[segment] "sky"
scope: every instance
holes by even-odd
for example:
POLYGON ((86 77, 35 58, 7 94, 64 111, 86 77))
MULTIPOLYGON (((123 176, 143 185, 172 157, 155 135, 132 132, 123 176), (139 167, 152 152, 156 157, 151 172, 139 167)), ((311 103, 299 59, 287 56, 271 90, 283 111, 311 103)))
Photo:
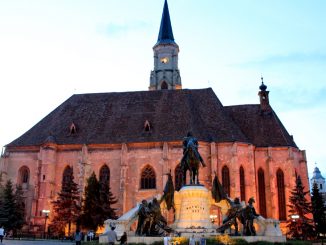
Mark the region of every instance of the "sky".
MULTIPOLYGON (((179 62, 183 88, 191 89, 212 87, 223 105, 254 104, 259 103, 258 92, 262 75, 270 93, 270 104, 301 150, 306 150, 310 178, 316 163, 325 178, 326 176, 326 149, 325 145, 326 105, 326 1, 322 0, 175 0, 168 0, 171 19, 175 40, 180 47, 179 62)), ((4 146, 23 134, 73 94, 88 93, 148 90, 150 72, 153 68, 153 47, 157 40, 164 1, 160 0, 24 0, 0 0, 0 146, 4 146)))

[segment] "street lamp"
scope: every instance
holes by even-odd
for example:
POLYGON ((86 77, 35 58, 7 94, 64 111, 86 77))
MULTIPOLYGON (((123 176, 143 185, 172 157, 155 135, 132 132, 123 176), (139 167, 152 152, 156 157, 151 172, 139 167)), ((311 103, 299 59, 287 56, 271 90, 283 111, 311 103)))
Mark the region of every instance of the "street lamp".
POLYGON ((301 217, 297 214, 292 214, 291 217, 294 222, 295 222, 301 217))
POLYGON ((45 214, 45 218, 44 231, 44 235, 43 236, 45 240, 46 236, 45 238, 46 232, 46 225, 47 221, 50 211, 51 210, 42 210, 42 213, 45 214))
POLYGON ((211 214, 210 217, 212 223, 214 224, 215 220, 216 222, 217 215, 213 214, 211 214))

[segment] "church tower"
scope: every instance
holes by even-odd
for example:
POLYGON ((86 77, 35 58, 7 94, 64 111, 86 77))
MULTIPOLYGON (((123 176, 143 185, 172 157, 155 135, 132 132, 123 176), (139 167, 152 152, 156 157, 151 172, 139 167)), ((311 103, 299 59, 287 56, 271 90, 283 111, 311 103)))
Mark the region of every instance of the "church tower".
POLYGON ((154 69, 150 75, 150 83, 149 90, 174 89, 182 89, 181 81, 180 72, 178 68, 178 59, 179 47, 174 39, 170 17, 168 7, 167 0, 165 0, 161 22, 157 43, 153 46, 154 58, 154 69))

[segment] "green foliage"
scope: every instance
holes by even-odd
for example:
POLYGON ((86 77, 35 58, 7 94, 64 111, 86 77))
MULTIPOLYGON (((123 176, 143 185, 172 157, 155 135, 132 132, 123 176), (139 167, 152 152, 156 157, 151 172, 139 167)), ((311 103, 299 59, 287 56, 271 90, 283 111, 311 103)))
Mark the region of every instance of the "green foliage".
POLYGON ((322 196, 319 191, 318 185, 315 183, 313 185, 311 201, 312 199, 312 209, 314 220, 316 227, 316 233, 319 234, 325 234, 326 232, 326 209, 322 196))
POLYGON ((14 197, 15 205, 15 213, 14 211, 15 217, 13 225, 14 226, 16 230, 20 230, 23 226, 25 223, 25 209, 24 204, 23 191, 21 186, 20 185, 16 186, 16 189, 14 197))
POLYGON ((86 187, 85 188, 85 197, 83 201, 82 213, 81 218, 81 223, 83 227, 89 229, 96 230, 98 226, 102 226, 105 220, 110 219, 116 219, 117 217, 115 213, 115 209, 112 208, 111 205, 116 203, 117 201, 111 192, 108 180, 103 180, 99 183, 98 181, 94 172, 93 172, 91 176, 88 178, 86 187))
POLYGON ((109 181, 107 180, 103 180, 99 183, 100 185, 99 193, 100 195, 100 204, 102 211, 102 219, 100 223, 101 224, 103 224, 106 219, 116 219, 118 218, 116 214, 116 209, 112 208, 112 205, 116 203, 117 203, 118 200, 114 197, 111 191, 109 181))
POLYGON ((77 222, 80 215, 80 195, 78 189, 78 185, 74 182, 73 169, 69 167, 67 167, 64 173, 64 176, 62 180, 62 185, 60 193, 59 192, 57 200, 53 201, 54 216, 52 222, 50 229, 55 234, 60 235, 64 234, 64 229, 68 223, 68 234, 70 236, 71 224, 77 222))
POLYGON ((0 219, 2 223, 4 226, 5 230, 14 230, 15 228, 14 224, 15 222, 15 199, 13 191, 13 185, 11 181, 12 180, 8 180, 4 188, 3 192, 2 207, 0 211, 0 219))
POLYGON ((304 191, 304 187, 302 184, 300 176, 298 176, 296 180, 296 184, 295 188, 291 192, 289 210, 289 217, 287 226, 289 229, 288 235, 294 238, 299 239, 307 240, 308 238, 312 239, 315 235, 313 221, 307 215, 311 215, 312 209, 305 196, 310 192, 308 191, 304 191), (300 217, 296 219, 292 218, 292 215, 297 215, 300 217))
POLYGON ((16 190, 14 194, 13 183, 9 179, 6 184, 4 188, 0 182, 0 220, 2 225, 4 226, 5 230, 13 230, 14 233, 21 229, 25 222, 24 219, 25 212, 24 207, 23 192, 21 186, 16 186, 16 190))
POLYGON ((85 228, 93 230, 96 230, 101 219, 101 210, 99 204, 100 200, 99 196, 99 183, 94 172, 93 172, 91 176, 87 179, 87 184, 85 188, 85 197, 83 201, 82 211, 81 218, 81 225, 85 228))

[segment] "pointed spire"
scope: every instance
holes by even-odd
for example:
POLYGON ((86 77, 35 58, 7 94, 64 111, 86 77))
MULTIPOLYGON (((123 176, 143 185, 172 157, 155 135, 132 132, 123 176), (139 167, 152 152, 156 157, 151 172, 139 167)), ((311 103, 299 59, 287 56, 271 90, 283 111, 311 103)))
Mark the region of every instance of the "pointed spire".
POLYGON ((166 43, 175 43, 174 40, 174 38, 172 28, 170 17, 167 0, 165 0, 162 16, 159 34, 158 36, 158 40, 156 44, 156 45, 166 43))

